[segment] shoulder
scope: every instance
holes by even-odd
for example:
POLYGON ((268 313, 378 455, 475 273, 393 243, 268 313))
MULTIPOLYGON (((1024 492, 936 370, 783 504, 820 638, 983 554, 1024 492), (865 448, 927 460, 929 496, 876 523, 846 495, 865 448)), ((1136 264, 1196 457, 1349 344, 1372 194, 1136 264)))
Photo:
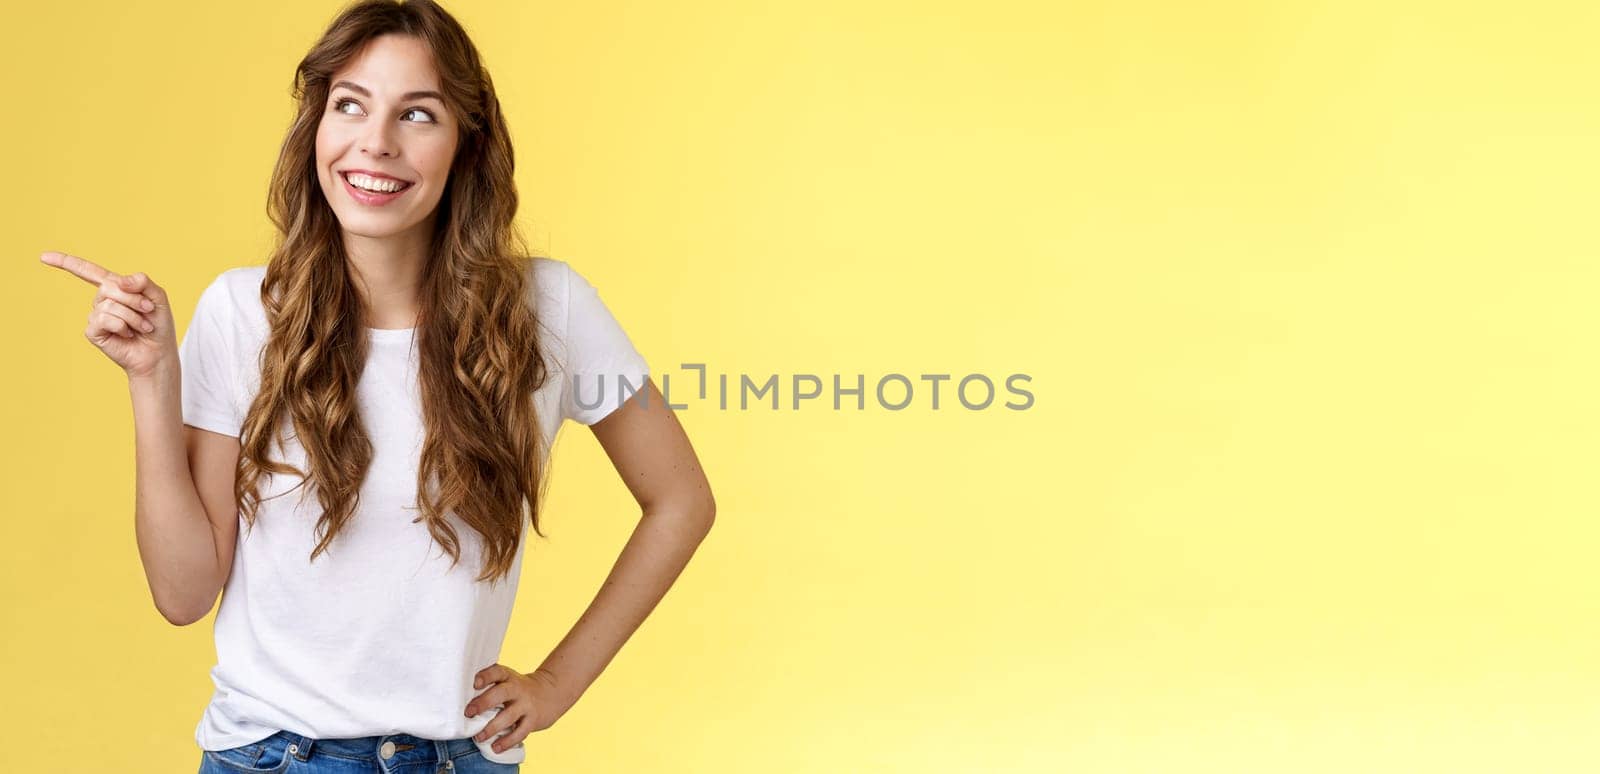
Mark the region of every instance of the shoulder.
POLYGON ((566 273, 571 269, 566 261, 548 257, 536 256, 531 258, 531 266, 536 279, 553 280, 559 282, 564 282, 566 273))
POLYGON ((535 297, 534 306, 537 315, 546 328, 559 334, 565 334, 567 314, 573 271, 567 261, 545 257, 532 257, 530 269, 530 284, 535 297))
POLYGON ((569 264, 563 260, 545 257, 532 257, 531 262, 531 274, 532 284, 540 295, 539 301, 549 303, 564 304, 572 270, 569 264))
POLYGON ((217 274, 201 292, 195 306, 194 319, 205 318, 226 329, 243 344, 254 344, 265 336, 268 329, 265 310, 261 300, 261 288, 267 268, 264 264, 228 268, 217 274))
POLYGON ((260 307, 260 290, 267 267, 263 266, 240 266, 226 269, 217 274, 202 292, 202 300, 220 306, 231 308, 247 307, 252 304, 260 307))

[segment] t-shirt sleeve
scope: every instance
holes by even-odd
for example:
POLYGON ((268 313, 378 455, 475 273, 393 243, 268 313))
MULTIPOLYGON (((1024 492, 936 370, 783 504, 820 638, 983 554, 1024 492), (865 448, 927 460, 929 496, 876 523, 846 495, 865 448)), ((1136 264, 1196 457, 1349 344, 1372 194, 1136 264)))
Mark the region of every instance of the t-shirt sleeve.
POLYGON ((243 415, 235 398, 237 377, 232 330, 234 311, 224 277, 220 276, 202 291, 178 349, 181 372, 181 410, 184 424, 238 438, 242 428, 243 415))
POLYGON ((565 271, 567 288, 565 349, 566 367, 563 374, 562 405, 563 416, 585 425, 594 425, 629 399, 638 400, 650 373, 647 364, 615 317, 601 299, 596 288, 568 264, 565 271))

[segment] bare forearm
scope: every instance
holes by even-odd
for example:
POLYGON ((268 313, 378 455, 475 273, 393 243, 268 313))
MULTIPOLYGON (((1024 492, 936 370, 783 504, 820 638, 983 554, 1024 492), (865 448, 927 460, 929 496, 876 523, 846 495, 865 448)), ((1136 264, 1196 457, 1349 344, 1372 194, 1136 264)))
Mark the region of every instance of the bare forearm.
POLYGON ((646 511, 602 587, 581 618, 538 668, 554 679, 567 705, 560 709, 564 712, 586 691, 668 591, 710 529, 713 516, 709 510, 694 506, 646 511))
POLYGON ((214 534, 200 498, 187 461, 181 413, 181 373, 176 363, 128 380, 134 415, 136 468, 135 527, 138 548, 155 605, 169 621, 182 626, 202 616, 216 598, 218 562, 214 534))

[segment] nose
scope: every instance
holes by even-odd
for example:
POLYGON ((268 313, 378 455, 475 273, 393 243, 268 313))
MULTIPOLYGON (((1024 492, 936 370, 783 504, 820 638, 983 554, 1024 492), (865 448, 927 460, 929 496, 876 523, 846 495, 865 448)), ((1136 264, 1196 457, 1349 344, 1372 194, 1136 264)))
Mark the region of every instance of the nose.
POLYGON ((389 135, 389 126, 384 122, 379 121, 372 124, 373 128, 362 138, 361 146, 363 153, 380 157, 393 157, 397 151, 397 145, 389 135))

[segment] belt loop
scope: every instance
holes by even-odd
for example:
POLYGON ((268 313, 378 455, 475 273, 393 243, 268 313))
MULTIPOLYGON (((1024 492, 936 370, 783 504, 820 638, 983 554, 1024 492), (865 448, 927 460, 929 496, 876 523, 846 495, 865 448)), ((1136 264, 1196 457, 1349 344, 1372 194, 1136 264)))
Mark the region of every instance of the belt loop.
POLYGON ((453 774, 454 766, 450 754, 448 743, 444 740, 434 739, 438 760, 438 767, 435 772, 443 772, 446 774, 453 774))
POLYGON ((299 761, 304 762, 308 760, 316 740, 312 738, 307 737, 291 732, 291 740, 293 743, 294 750, 293 754, 299 761))

